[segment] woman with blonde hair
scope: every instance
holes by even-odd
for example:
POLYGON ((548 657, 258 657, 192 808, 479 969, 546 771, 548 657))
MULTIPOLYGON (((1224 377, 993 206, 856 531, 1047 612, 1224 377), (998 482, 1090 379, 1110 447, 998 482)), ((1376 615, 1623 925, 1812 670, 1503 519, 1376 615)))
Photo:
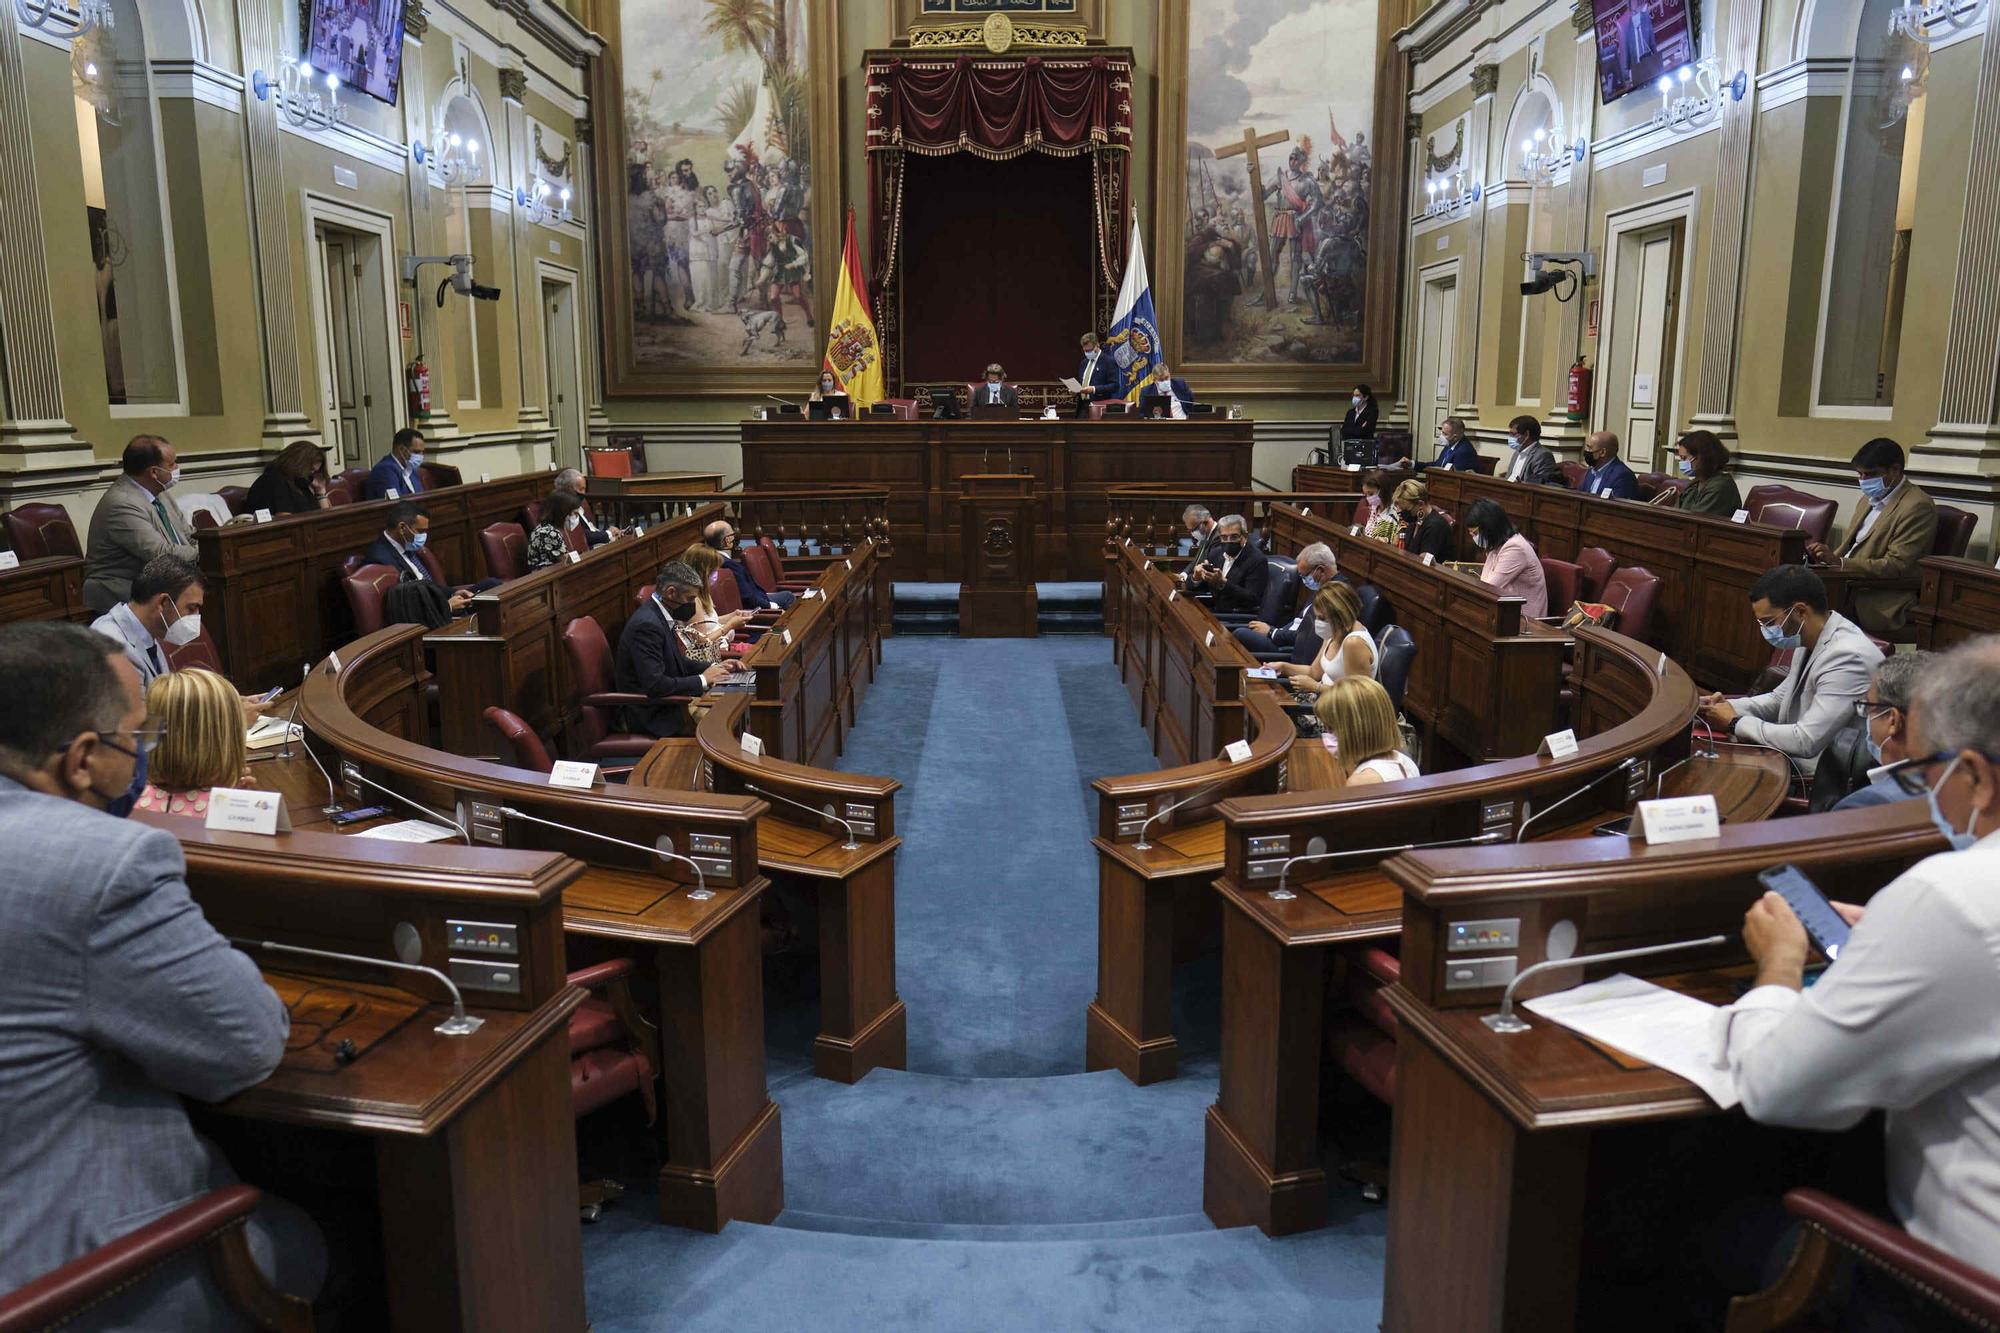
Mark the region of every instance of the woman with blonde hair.
POLYGON ((1323 642, 1320 652, 1311 664, 1302 666, 1289 663, 1274 664, 1295 690, 1318 694, 1348 675, 1372 678, 1378 671, 1379 657, 1372 635, 1359 623, 1360 601, 1358 593, 1348 584, 1336 582, 1323 587, 1314 597, 1315 630, 1323 642))
POLYGON ((1335 770, 1342 786, 1377 784, 1421 776, 1418 765, 1400 750, 1401 734, 1393 704, 1385 688, 1376 679, 1351 674, 1333 682, 1318 697, 1314 710, 1332 751, 1335 770))
POLYGON ((735 629, 753 620, 753 614, 742 609, 720 617, 710 594, 711 581, 723 567, 723 554, 704 542, 696 542, 679 557, 701 577, 701 585, 697 593, 693 618, 675 627, 682 635, 689 660, 701 664, 713 663, 719 660, 735 629))
POLYGON ((146 693, 148 712, 162 731, 161 739, 148 758, 148 784, 133 808, 177 815, 206 816, 211 788, 246 785, 248 780, 242 699, 230 681, 215 672, 195 668, 162 674, 152 681, 146 693))

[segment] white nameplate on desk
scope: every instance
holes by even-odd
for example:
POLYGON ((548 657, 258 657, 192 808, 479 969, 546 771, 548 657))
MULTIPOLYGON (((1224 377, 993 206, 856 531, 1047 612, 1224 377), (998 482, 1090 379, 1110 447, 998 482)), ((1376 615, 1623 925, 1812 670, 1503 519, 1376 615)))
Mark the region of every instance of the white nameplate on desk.
POLYGON ((1311 515, 1311 510, 1309 506, 1302 506, 1301 511, 1302 515, 1311 515))
POLYGON ((578 761, 555 761, 548 778, 549 785, 590 790, 596 785, 598 774, 598 764, 578 761))
POLYGON ((1344 465, 1344 470, 1351 472, 1358 472, 1362 470, 1362 465, 1358 463, 1348 463, 1344 465))
POLYGON ((1360 524, 1350 524, 1350 536, 1358 536, 1360 532, 1360 524))
POLYGON ((385 491, 386 497, 392 500, 399 499, 400 495, 399 491, 394 488, 387 488, 385 491))
POLYGON ((19 567, 20 561, 18 554, 11 551, 0 552, 0 569, 14 569, 19 567))
POLYGON ((788 627, 782 631, 782 639, 783 643, 789 646, 793 641, 793 636, 788 627))
POLYGON ((1425 552, 1422 556, 1422 563, 1428 567, 1434 565, 1435 559, 1434 553, 1425 552))
POLYGON ((1205 647, 1209 647, 1213 646, 1214 640, 1214 631, 1210 630, 1206 632, 1205 641, 1205 647))
POLYGON ((1539 748, 1539 753, 1558 760, 1578 753, 1578 742, 1573 729, 1565 729, 1544 737, 1539 748))
POLYGON ((1747 522, 1749 518, 1749 511, 1746 509, 1738 509, 1733 512, 1730 521, 1738 524, 1742 524, 1747 522))
POLYGON ((217 788, 212 788, 205 826, 211 830, 267 835, 291 831, 291 823, 283 796, 279 793, 250 789, 217 788))
POLYGON ((741 735, 741 748, 746 755, 753 758, 761 757, 765 748, 762 739, 753 733, 746 731, 741 735))
POLYGON ((580 562, 581 554, 573 550, 566 553, 566 557, 569 563, 576 563, 580 562))
POLYGON ((1178 598, 1178 589, 1171 589, 1169 596, 1169 603, 1171 603, 1178 598))
POLYGON ((1230 743, 1224 749, 1225 756, 1234 764, 1239 764, 1250 759, 1251 755, 1251 744, 1246 740, 1238 740, 1230 743))
POLYGON ((1663 650, 1660 654, 1657 665, 1657 675, 1662 678, 1666 675, 1669 662, 1668 654, 1663 650))
POLYGON ((1608 499, 1613 498, 1612 487, 1606 486, 1600 490, 1600 498, 1604 498, 1608 499))
POLYGON ((1713 794, 1701 794, 1685 797, 1639 801, 1637 808, 1643 830, 1644 841, 1650 845, 1715 838, 1719 836, 1719 815, 1713 794))
POLYGON ((848 572, 852 572, 852 564, 851 559, 847 560, 844 560, 845 567, 848 572))
POLYGON ((266 508, 260 508, 254 512, 255 523, 264 524, 273 521, 273 516, 271 511, 266 508))
POLYGON ((482 484, 491 482, 491 475, 487 472, 481 472, 479 475, 479 479, 482 484))

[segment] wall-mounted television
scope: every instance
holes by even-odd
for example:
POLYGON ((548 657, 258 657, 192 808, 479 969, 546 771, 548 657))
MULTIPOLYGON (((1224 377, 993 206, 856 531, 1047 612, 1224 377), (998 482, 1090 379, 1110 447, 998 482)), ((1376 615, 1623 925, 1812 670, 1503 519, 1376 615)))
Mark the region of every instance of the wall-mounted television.
POLYGON ((1593 0, 1599 79, 1602 102, 1608 104, 1638 88, 1650 86, 1663 76, 1674 77, 1682 67, 1692 65, 1696 57, 1696 35, 1688 0, 1593 0))
POLYGON ((397 101, 403 45, 404 23, 404 0, 306 0, 310 7, 305 59, 317 70, 338 76, 342 84, 392 105, 397 101))

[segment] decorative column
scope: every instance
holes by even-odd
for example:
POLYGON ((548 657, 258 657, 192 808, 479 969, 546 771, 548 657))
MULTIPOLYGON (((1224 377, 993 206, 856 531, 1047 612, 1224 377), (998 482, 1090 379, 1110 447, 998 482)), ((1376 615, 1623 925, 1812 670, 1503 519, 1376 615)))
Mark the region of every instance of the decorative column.
MULTIPOLYGON (((429 27, 428 13, 420 0, 404 0, 404 38, 407 48, 402 67, 401 103, 404 110, 405 140, 421 142, 429 149, 424 164, 410 158, 405 165, 409 212, 409 254, 437 254, 446 251, 443 224, 435 206, 437 192, 431 178, 433 155, 441 150, 436 131, 442 126, 442 115, 432 115, 427 77, 421 52, 429 27)), ((421 424, 427 436, 446 437, 458 434, 451 412, 456 402, 440 359, 444 338, 439 311, 433 300, 423 298, 420 287, 401 282, 401 255, 397 256, 398 297, 411 303, 415 344, 403 349, 406 363, 422 352, 431 375, 432 407, 428 421, 421 424)))
MULTIPOLYGON (((1568 106, 1575 109, 1574 123, 1564 116, 1562 137, 1572 146, 1579 138, 1587 143, 1593 138, 1596 106, 1595 20, 1590 0, 1576 0, 1569 15, 1575 46, 1568 106)), ((1588 250, 1594 164, 1588 154, 1582 163, 1570 161, 1564 206, 1560 219, 1559 247, 1572 252, 1588 250)), ((1597 287, 1597 279, 1579 285, 1578 299, 1557 306, 1555 316, 1560 322, 1558 343, 1572 363, 1578 353, 1594 356, 1596 351, 1586 332, 1586 311, 1597 287)), ((1586 430, 1595 424, 1587 416, 1582 423, 1570 423, 1564 401, 1551 397, 1543 418, 1558 422, 1564 431, 1586 430)), ((1566 374, 1568 364, 1556 368, 1566 374)))
MULTIPOLYGON (((1747 241, 1748 186, 1756 117, 1756 87, 1754 79, 1744 101, 1727 104, 1715 154, 1716 178, 1712 198, 1707 287, 1704 307, 1702 352, 1696 387, 1695 412, 1689 424, 1711 430, 1726 441, 1737 436, 1734 412, 1743 255, 1747 241)), ((1755 70, 1762 5, 1735 0, 1728 6, 1715 56, 1725 79, 1738 70, 1755 70)))
POLYGON ((1969 101, 1972 120, 1970 159, 1965 175, 1966 193, 1937 422, 1924 452, 1950 456, 1950 470, 1970 477, 1986 473, 1981 464, 2000 455, 2000 37, 1990 28, 1982 46, 1976 93, 1969 101))
POLYGON ((14 5, 0 7, 0 191, 14 204, 0 209, 0 339, 0 391, 0 472, 18 472, 53 461, 31 459, 36 453, 83 450, 85 457, 64 462, 88 462, 89 445, 77 438, 65 416, 59 350, 55 342, 53 304, 46 261, 25 80, 24 54, 14 5))
MULTIPOLYGON (((600 307, 600 281, 599 218, 589 214, 582 219, 582 272, 578 295, 578 318, 583 321, 586 363, 582 368, 586 409, 585 434, 612 425, 604 409, 602 388, 604 356, 600 307)), ((595 180, 593 123, 590 117, 580 117, 574 123, 575 164, 571 180, 580 200, 596 200, 591 186, 595 180)), ((606 200, 605 207, 617 206, 606 200)))
POLYGON ((1462 401, 1454 406, 1455 413, 1478 421, 1479 346, 1485 284, 1485 263, 1488 231, 1486 217, 1491 186, 1486 178, 1489 167, 1492 120, 1499 75, 1498 65, 1494 63, 1475 64, 1469 74, 1474 96, 1474 109, 1468 117, 1467 162, 1482 190, 1482 200, 1473 209, 1473 243, 1468 245, 1469 277, 1459 300, 1461 319, 1469 313, 1473 337, 1458 341, 1473 348, 1469 373, 1460 380, 1465 387, 1462 401), (1471 297, 1468 313, 1465 294, 1471 297))
POLYGON ((266 449, 275 452, 300 437, 318 439, 320 432, 305 410, 295 318, 301 296, 294 289, 289 224, 294 205, 283 180, 282 132, 276 119, 276 103, 257 100, 247 78, 254 70, 275 71, 290 58, 285 30, 290 7, 267 2, 237 6, 241 68, 245 75, 245 165, 250 197, 251 241, 254 258, 266 396, 266 414, 262 429, 266 449))
MULTIPOLYGON (((511 289, 515 296, 518 394, 517 423, 528 429, 545 430, 550 426, 546 355, 530 356, 531 347, 541 349, 545 333, 541 316, 540 289, 532 262, 523 261, 523 251, 530 243, 534 227, 513 202, 513 188, 526 186, 532 175, 528 158, 531 152, 524 105, 528 78, 525 69, 501 67, 497 71, 507 148, 505 159, 512 178, 494 181, 507 200, 508 224, 505 230, 511 289)), ((503 160, 497 150, 493 159, 496 165, 503 160)))
POLYGON ((1406 180, 1398 225, 1405 229, 1405 272, 1400 305, 1404 328, 1391 418, 1406 424, 1412 421, 1411 379, 1418 356, 1417 306, 1421 292, 1416 276, 1423 259, 1416 246, 1407 242, 1409 220, 1425 197, 1420 185, 1425 174, 1424 133, 1421 114, 1406 113, 1404 124, 1406 180))

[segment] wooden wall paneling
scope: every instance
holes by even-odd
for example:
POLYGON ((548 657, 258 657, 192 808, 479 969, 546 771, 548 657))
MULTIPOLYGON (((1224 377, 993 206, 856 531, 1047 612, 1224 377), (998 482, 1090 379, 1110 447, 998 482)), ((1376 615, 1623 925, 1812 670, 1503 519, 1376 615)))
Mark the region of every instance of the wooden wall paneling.
POLYGON ((1971 637, 2000 631, 2000 571, 1983 563, 1954 557, 1929 557, 1921 562, 1921 591, 1915 614, 1919 645, 1933 651, 1942 650, 1971 637))
POLYGON ((94 618, 83 604, 81 592, 84 557, 43 557, 26 561, 13 569, 0 571, 0 624, 37 620, 69 620, 86 624, 94 618))

